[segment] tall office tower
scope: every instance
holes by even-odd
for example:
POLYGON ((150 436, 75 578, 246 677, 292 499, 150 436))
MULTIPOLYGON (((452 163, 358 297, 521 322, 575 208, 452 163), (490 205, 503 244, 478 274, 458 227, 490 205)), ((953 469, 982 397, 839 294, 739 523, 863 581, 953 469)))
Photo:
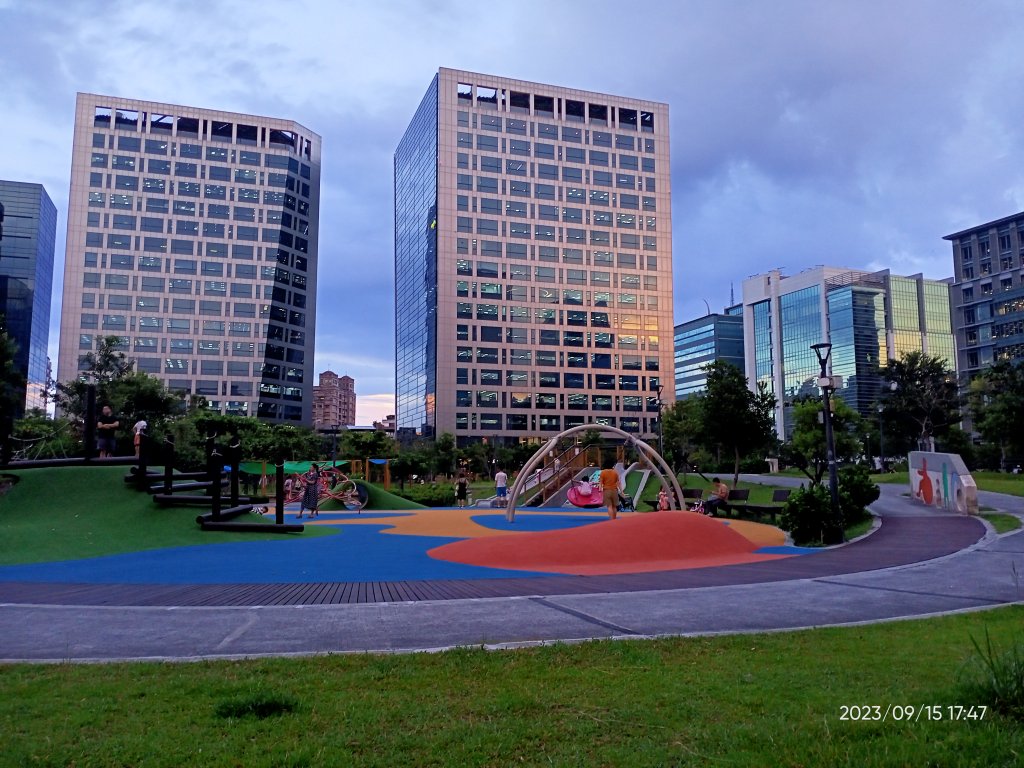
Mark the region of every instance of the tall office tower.
POLYGON ((870 418, 883 394, 879 367, 909 351, 918 351, 944 359, 952 369, 956 365, 949 307, 949 282, 925 279, 920 275, 905 277, 893 275, 887 270, 873 273, 830 267, 817 267, 788 277, 775 270, 743 281, 744 352, 748 377, 752 388, 763 381, 777 399, 776 426, 779 437, 789 436, 793 425, 789 415, 793 399, 800 396, 821 396, 816 384, 821 369, 811 345, 821 342, 831 342, 831 373, 843 379, 837 395, 863 416, 870 418))
POLYGON ((311 425, 321 138, 293 121, 83 93, 77 100, 69 207, 58 377, 67 381, 82 374, 83 357, 103 336, 117 335, 139 370, 160 377, 174 390, 205 397, 215 411, 311 425))
POLYGON ((649 437, 656 431, 659 398, 672 403, 672 249, 668 105, 441 68, 431 84, 395 153, 396 419, 398 437, 452 433, 460 444, 477 440, 508 442, 545 438, 564 428, 597 422, 649 437))
POLYGON ((952 243, 954 262, 954 275, 951 293, 951 303, 956 340, 958 370, 970 378, 999 360, 1018 361, 1024 357, 1024 217, 1023 212, 945 236, 952 243))
POLYGON ((683 399, 704 392, 707 387, 707 375, 704 369, 706 365, 718 361, 727 362, 745 371, 742 305, 731 309, 740 311, 722 314, 714 313, 675 326, 674 335, 675 357, 674 366, 676 399, 683 399))
POLYGON ((313 387, 313 428, 317 429, 355 425, 356 395, 354 388, 354 379, 346 375, 341 377, 329 370, 319 374, 319 383, 313 387))
POLYGON ((15 363, 27 381, 22 407, 46 409, 45 389, 48 371, 47 354, 57 215, 56 209, 44 188, 39 184, 0 180, 0 314, 8 331, 18 346, 15 363))

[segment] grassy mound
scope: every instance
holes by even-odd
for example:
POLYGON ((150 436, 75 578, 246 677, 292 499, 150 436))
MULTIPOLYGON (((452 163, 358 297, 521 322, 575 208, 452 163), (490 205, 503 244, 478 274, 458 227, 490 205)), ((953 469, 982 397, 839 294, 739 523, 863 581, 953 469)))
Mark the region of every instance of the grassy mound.
MULTIPOLYGON (((63 467, 11 471, 21 479, 0 500, 0 565, 68 560, 177 546, 253 540, 253 533, 201 532, 194 518, 204 510, 196 507, 160 507, 153 502, 148 494, 133 489, 122 482, 127 467, 63 467)), ((305 536, 333 535, 335 530, 317 526, 305 528, 305 536)), ((249 516, 245 521, 260 521, 264 518, 249 516)))
MULTIPOLYGON (((361 481, 357 481, 358 485, 368 493, 368 501, 365 510, 391 510, 422 509, 427 508, 423 505, 419 504, 387 491, 375 485, 361 481)), ((345 507, 340 502, 330 499, 320 505, 320 510, 341 510, 345 507)))

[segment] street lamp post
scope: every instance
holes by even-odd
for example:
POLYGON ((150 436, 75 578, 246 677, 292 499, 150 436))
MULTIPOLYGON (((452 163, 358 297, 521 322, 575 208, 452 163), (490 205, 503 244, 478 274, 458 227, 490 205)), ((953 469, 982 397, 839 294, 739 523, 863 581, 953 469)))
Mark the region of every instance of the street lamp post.
POLYGON ((656 389, 657 395, 658 417, 657 421, 658 425, 658 432, 659 454, 664 457, 663 440, 663 402, 661 398, 663 390, 663 385, 659 384, 656 389))
POLYGON ((884 444, 884 427, 883 420, 884 404, 878 403, 877 410, 879 422, 879 428, 880 456, 879 467, 883 474, 886 470, 884 444))
POLYGON ((338 432, 341 425, 335 424, 332 429, 333 438, 332 443, 332 467, 336 467, 336 460, 337 442, 338 432))
MULTIPOLYGON (((825 428, 826 454, 829 476, 829 486, 831 505, 831 517, 833 522, 837 527, 838 541, 825 541, 826 544, 842 542, 843 536, 843 524, 839 507, 838 494, 838 483, 831 406, 831 397, 834 392, 834 381, 827 371, 827 367, 832 347, 831 343, 823 342, 811 346, 820 364, 820 376, 817 382, 823 393, 823 419, 825 428)), ((835 536, 835 532, 829 530, 828 538, 835 536)))

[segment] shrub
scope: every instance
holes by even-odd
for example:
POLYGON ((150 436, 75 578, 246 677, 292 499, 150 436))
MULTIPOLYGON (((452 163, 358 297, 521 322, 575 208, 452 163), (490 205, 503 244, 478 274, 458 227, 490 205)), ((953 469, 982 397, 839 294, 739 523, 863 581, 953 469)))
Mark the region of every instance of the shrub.
POLYGON ((789 532, 795 544, 800 545, 816 544, 835 540, 841 529, 839 521, 832 519, 830 494, 827 489, 820 485, 799 489, 791 494, 780 515, 780 526, 789 532))
POLYGON ((859 523, 871 516, 866 507, 878 499, 880 495, 880 491, 877 485, 871 480, 868 468, 863 465, 850 465, 839 470, 838 477, 838 484, 840 507, 843 517, 843 522, 846 527, 859 523))
POLYGON ((455 506, 456 502, 453 484, 443 483, 439 484, 409 485, 403 490, 398 490, 393 487, 392 492, 399 496, 422 505, 430 507, 455 506))

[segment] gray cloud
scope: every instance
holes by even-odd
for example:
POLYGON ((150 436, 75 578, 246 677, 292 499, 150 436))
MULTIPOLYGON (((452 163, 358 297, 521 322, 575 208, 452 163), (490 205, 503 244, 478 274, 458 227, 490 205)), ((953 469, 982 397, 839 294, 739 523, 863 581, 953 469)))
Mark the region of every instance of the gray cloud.
POLYGON ((638 7, 609 0, 558 2, 523 1, 502 9, 471 2, 207 2, 0 0, 0 113, 7 116, 0 177, 42 181, 63 213, 66 203, 74 95, 80 90, 272 115, 296 120, 324 136, 317 367, 346 367, 361 394, 388 394, 393 387, 392 204, 391 177, 393 150, 438 66, 449 66, 668 102, 671 108, 677 322, 724 306, 744 277, 779 265, 791 273, 822 263, 946 276, 951 270, 950 250, 941 235, 1024 208, 1024 184, 1015 166, 1022 149, 1024 59, 1019 53, 1024 25, 1010 0, 988 0, 967 4, 955 0, 723 2, 653 2, 638 7))

